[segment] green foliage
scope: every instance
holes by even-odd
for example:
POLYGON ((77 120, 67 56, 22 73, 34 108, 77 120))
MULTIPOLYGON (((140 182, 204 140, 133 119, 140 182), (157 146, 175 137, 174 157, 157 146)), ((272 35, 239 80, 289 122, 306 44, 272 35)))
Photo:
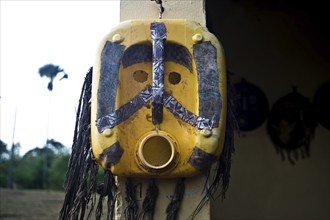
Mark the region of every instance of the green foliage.
MULTIPOLYGON (((18 155, 19 144, 14 145, 13 166, 13 177, 14 187, 28 189, 46 189, 44 188, 60 190, 63 189, 63 185, 69 159, 70 155, 64 145, 52 139, 47 141, 47 144, 42 148, 37 147, 29 151, 22 157, 18 155)), ((8 146, 1 141, 1 147, 2 152, 0 160, 0 187, 8 187, 8 167, 11 159, 7 148, 2 146, 8 146)))
POLYGON ((7 149, 7 144, 0 140, 0 187, 6 187, 7 185, 7 177, 8 165, 9 151, 7 149))
POLYGON ((14 169, 14 181, 19 188, 35 189, 42 188, 42 174, 43 158, 36 155, 26 155, 28 156, 24 156, 21 160, 19 160, 14 169))
POLYGON ((55 152, 53 153, 62 153, 65 148, 65 146, 61 143, 53 139, 48 139, 47 142, 47 146, 44 146, 51 149, 53 149, 51 150, 55 152))
POLYGON ((6 144, 2 141, 0 139, 0 159, 1 161, 4 157, 5 159, 6 154, 8 156, 9 151, 7 149, 7 144, 6 144))
POLYGON ((1 161, 0 159, 0 187, 7 187, 7 178, 8 164, 8 160, 6 160, 2 159, 1 161))
POLYGON ((96 179, 97 179, 97 183, 98 185, 104 182, 104 170, 100 165, 99 167, 96 179))
POLYGON ((55 157, 50 165, 48 174, 49 172, 48 183, 48 188, 53 189, 63 189, 63 185, 65 178, 67 167, 70 155, 68 154, 60 154, 55 157))

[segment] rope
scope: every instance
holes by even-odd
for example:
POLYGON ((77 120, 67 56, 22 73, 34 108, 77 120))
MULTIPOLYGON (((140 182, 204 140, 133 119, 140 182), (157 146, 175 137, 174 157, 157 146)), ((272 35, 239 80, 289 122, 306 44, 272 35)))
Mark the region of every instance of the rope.
POLYGON ((159 19, 162 19, 162 15, 165 9, 164 8, 162 4, 162 0, 152 0, 150 1, 155 1, 157 5, 158 3, 159 5, 159 19))

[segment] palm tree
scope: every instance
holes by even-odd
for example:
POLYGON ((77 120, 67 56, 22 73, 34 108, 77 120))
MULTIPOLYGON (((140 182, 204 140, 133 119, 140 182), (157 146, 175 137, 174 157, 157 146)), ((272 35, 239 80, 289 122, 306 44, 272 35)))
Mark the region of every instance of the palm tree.
POLYGON ((59 79, 61 80, 65 78, 68 78, 68 74, 64 72, 65 71, 58 66, 51 64, 47 64, 39 68, 39 73, 40 77, 46 76, 47 77, 51 80, 50 81, 48 84, 48 90, 51 91, 52 91, 53 87, 53 80, 56 78, 57 74, 62 72, 63 74, 63 76, 59 79))
MULTIPOLYGON (((68 78, 68 74, 63 71, 65 70, 56 65, 52 64, 47 64, 39 68, 39 73, 40 77, 47 76, 50 80, 47 87, 49 91, 52 91, 53 89, 53 82, 57 75, 62 72, 63 74, 63 76, 59 79, 61 80, 67 78, 68 78)), ((51 145, 55 143, 55 142, 55 141, 51 142, 49 142, 48 137, 49 117, 50 110, 49 112, 48 110, 47 132, 46 145, 45 144, 44 151, 44 156, 43 175, 43 185, 44 189, 46 187, 47 179, 48 156, 48 150, 50 149, 49 145, 51 145)), ((49 103, 49 107, 50 109, 50 105, 49 103)), ((56 142, 57 143, 59 143, 60 142, 56 142)))
POLYGON ((16 155, 18 155, 18 152, 20 148, 20 143, 16 143, 15 145, 13 142, 10 153, 10 158, 9 162, 8 169, 7 184, 9 189, 13 189, 13 176, 14 160, 16 155))

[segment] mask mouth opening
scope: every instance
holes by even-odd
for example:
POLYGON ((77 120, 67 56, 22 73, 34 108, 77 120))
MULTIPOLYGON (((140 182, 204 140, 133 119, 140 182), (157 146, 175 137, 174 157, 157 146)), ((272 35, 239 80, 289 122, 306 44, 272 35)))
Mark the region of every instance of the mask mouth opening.
POLYGON ((173 165, 175 161, 175 157, 176 153, 174 141, 168 136, 164 134, 158 133, 152 133, 143 138, 139 145, 137 153, 138 158, 142 165, 149 170, 158 172, 163 171, 169 169, 173 165))

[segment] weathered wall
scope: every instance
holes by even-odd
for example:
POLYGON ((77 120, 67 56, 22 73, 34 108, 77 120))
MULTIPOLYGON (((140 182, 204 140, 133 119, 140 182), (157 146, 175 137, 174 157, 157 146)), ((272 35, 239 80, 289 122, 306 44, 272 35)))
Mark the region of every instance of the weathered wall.
MULTIPOLYGON (((292 86, 297 86, 298 92, 312 101, 316 90, 324 83, 330 80, 330 63, 326 52, 329 44, 315 26, 305 27, 309 24, 295 18, 277 8, 271 9, 259 7, 255 1, 243 1, 221 0, 219 7, 212 1, 206 1, 207 21, 209 29, 214 32, 222 43, 225 51, 227 68, 235 74, 232 78, 233 83, 243 77, 261 88, 267 96, 270 106, 281 97, 292 91, 292 86)), ((310 147, 311 158, 297 161, 295 167, 286 160, 281 162, 281 156, 277 155, 273 144, 270 140, 266 131, 266 122, 256 129, 248 132, 241 132, 240 137, 236 137, 236 152, 233 158, 231 183, 226 195, 226 199, 222 202, 218 200, 213 204, 212 219, 232 220, 266 220, 270 219, 279 220, 289 219, 294 220, 330 219, 330 131, 320 125, 316 128, 315 135, 310 147)))
MULTIPOLYGON (((163 5, 165 9, 163 16, 164 19, 174 19, 172 18, 181 19, 188 19, 193 20, 198 22, 205 27, 205 20, 204 0, 188 0, 190 1, 182 0, 163 0, 163 5)), ((149 0, 121 0, 120 9, 120 21, 123 21, 131 19, 157 19, 159 14, 158 6, 156 3, 149 0)))

